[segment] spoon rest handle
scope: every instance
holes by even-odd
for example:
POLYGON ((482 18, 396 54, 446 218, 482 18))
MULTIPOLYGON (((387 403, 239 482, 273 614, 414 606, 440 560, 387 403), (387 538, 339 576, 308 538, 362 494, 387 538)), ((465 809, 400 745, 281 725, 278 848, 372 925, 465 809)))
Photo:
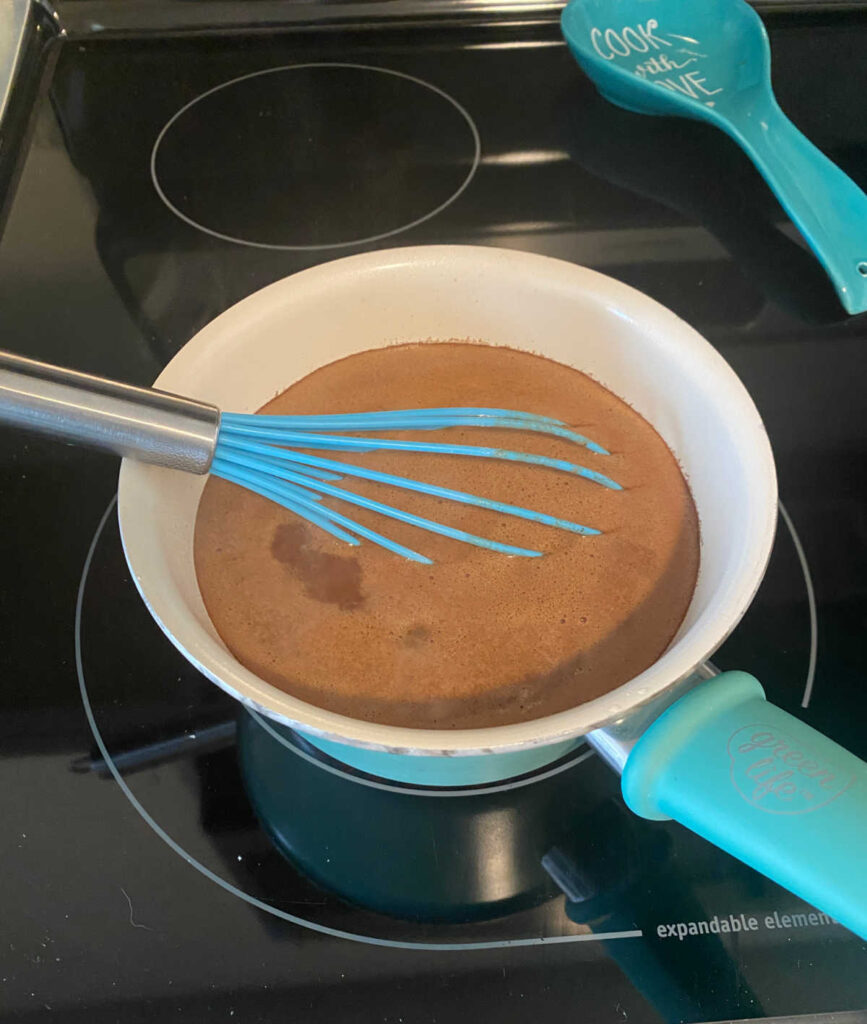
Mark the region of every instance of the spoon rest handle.
POLYGON ((846 174, 803 135, 786 116, 775 102, 771 99, 751 110, 750 116, 719 123, 744 150, 761 173, 826 270, 843 305, 850 315, 867 311, 867 196, 846 174))

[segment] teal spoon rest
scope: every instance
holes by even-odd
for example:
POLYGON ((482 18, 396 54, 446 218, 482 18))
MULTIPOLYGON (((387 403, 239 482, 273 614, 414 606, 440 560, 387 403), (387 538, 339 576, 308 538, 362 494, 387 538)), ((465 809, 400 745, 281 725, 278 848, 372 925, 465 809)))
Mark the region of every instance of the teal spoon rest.
POLYGON ((770 45, 762 20, 744 0, 705 0, 701 3, 686 3, 681 0, 572 0, 562 13, 562 29, 570 51, 607 100, 637 113, 679 116, 708 121, 732 137, 755 164, 827 272, 846 311, 851 315, 867 311, 867 195, 793 125, 778 105, 772 89, 770 73, 770 45))

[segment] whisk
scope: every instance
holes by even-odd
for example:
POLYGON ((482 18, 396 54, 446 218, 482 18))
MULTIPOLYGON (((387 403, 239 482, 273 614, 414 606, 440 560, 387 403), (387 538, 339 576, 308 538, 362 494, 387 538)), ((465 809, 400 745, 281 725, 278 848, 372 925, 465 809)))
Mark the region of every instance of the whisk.
POLYGON ((599 472, 565 460, 486 446, 396 440, 375 435, 397 431, 432 431, 455 427, 483 427, 534 432, 559 437, 601 456, 609 452, 556 418, 506 409, 465 407, 412 409, 317 415, 262 415, 221 412, 216 406, 152 389, 142 388, 0 352, 0 422, 113 452, 126 457, 200 475, 208 473, 244 487, 276 503, 350 545, 360 545, 362 537, 408 559, 430 565, 429 558, 369 528, 323 503, 326 497, 460 541, 512 556, 539 557, 543 552, 484 538, 337 486, 345 477, 363 479, 489 510, 587 536, 600 534, 598 529, 536 511, 315 454, 320 451, 354 453, 388 450, 453 455, 526 463, 579 476, 594 485, 620 491, 620 484, 599 472))

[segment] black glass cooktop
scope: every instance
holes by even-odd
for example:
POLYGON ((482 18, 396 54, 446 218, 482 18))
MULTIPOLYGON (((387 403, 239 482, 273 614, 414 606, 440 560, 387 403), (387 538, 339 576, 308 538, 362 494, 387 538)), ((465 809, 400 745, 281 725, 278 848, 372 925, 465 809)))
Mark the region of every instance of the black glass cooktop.
MULTIPOLYGON (((150 619, 127 576, 113 511, 117 465, 98 455, 5 431, 0 437, 2 580, 0 763, 0 1020, 145 1021, 168 1019, 266 1021, 703 1021, 827 1014, 846 1021, 867 1008, 867 946, 763 878, 678 827, 636 820, 623 808, 616 778, 584 746, 537 775, 463 792, 409 789, 351 773, 239 708, 180 658, 150 619)), ((243 296, 302 267, 369 248, 438 242, 498 245, 545 253, 600 269, 660 299, 705 334, 741 375, 766 421, 777 458, 782 510, 770 569, 753 606, 714 662, 755 673, 776 701, 865 756, 867 580, 867 324, 844 316, 829 286, 750 164, 728 140, 702 125, 633 116, 601 101, 562 46, 553 16, 511 23, 504 14, 467 22, 300 31, 162 37, 78 32, 49 46, 0 246, 0 315, 4 348, 144 384, 197 329, 243 296)), ((862 186, 866 186, 867 13, 769 16, 778 96, 786 112, 862 186)))

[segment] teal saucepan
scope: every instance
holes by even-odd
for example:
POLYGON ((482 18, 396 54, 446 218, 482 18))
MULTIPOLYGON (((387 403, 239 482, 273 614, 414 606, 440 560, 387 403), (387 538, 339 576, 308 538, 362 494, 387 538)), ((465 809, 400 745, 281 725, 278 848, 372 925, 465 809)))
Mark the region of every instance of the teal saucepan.
POLYGON ((526 774, 561 757, 586 737, 622 775, 627 804, 646 818, 675 818, 867 937, 867 875, 862 862, 867 843, 867 765, 797 719, 767 703, 757 680, 740 672, 710 678, 703 666, 748 608, 764 575, 776 527, 777 493, 773 456, 761 419, 749 395, 727 363, 696 331, 658 303, 615 280, 569 263, 515 251, 466 246, 431 246, 366 253, 308 269, 251 295, 204 328, 175 356, 156 382, 158 387, 241 412, 253 412, 284 387, 322 365, 353 353, 402 341, 469 337, 536 352, 589 373, 629 403, 654 425, 683 465, 699 514, 703 546, 696 590, 681 628, 664 654, 645 671, 604 696, 537 720, 470 730, 421 729, 383 725, 336 714, 300 700, 266 683, 233 657, 210 622, 198 589, 193 558, 193 532, 203 477, 125 460, 120 474, 119 513, 123 543, 134 580, 153 616, 184 655, 213 681, 268 721, 292 728, 343 764, 382 777, 429 786, 472 785, 526 774))

